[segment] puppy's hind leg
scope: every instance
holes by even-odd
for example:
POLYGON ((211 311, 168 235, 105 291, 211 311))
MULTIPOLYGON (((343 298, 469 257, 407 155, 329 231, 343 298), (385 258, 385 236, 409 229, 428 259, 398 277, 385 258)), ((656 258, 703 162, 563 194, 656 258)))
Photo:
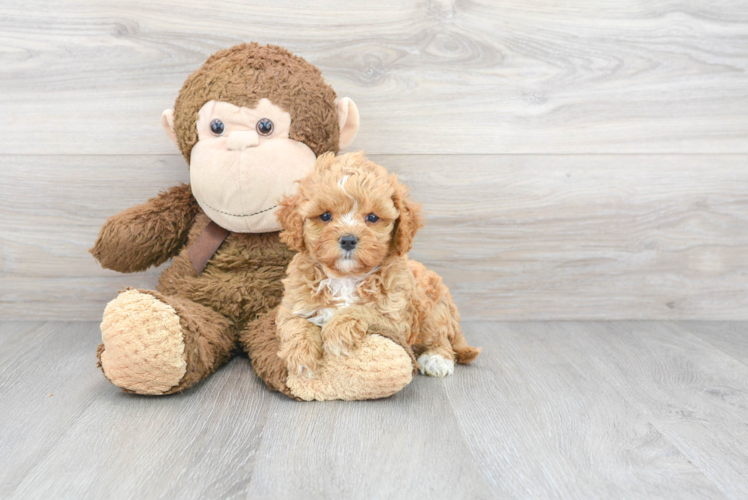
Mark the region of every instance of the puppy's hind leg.
POLYGON ((469 346, 466 341, 460 327, 460 316, 447 288, 442 286, 434 308, 421 326, 418 345, 414 346, 417 352, 422 352, 418 359, 418 363, 421 367, 421 373, 433 376, 442 377, 453 374, 455 361, 461 364, 470 364, 479 354, 482 349, 469 346))
POLYGON ((440 378, 454 374, 455 354, 449 340, 450 332, 452 325, 448 314, 444 314, 446 310, 437 305, 429 316, 421 325, 419 337, 414 349, 419 355, 417 360, 422 374, 440 378))

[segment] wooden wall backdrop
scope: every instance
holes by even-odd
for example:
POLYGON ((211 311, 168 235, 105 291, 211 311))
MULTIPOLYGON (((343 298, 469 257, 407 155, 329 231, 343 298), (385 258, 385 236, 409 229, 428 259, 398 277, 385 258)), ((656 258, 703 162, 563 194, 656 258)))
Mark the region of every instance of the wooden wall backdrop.
POLYGON ((124 276, 101 269, 87 252, 106 217, 188 177, 184 161, 159 127, 160 112, 172 104, 184 79, 214 51, 245 41, 281 44, 319 66, 340 95, 354 98, 362 114, 362 130, 354 145, 401 175, 428 212, 428 222, 411 255, 442 273, 467 319, 748 319, 748 7, 744 0, 494 1, 289 1, 216 2, 196 1, 3 0, 0 9, 0 315, 4 319, 96 319, 117 290, 127 286, 154 286, 158 270, 124 276))

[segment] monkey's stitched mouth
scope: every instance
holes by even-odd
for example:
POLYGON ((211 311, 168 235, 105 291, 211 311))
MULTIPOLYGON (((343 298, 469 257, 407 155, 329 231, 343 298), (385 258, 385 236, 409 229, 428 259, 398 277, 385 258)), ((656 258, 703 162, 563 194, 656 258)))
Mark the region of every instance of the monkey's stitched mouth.
POLYGON ((210 209, 222 214, 234 217, 249 217, 261 214, 274 209, 279 205, 277 205, 249 214, 235 214, 224 211, 217 209, 206 203, 204 204, 210 209))

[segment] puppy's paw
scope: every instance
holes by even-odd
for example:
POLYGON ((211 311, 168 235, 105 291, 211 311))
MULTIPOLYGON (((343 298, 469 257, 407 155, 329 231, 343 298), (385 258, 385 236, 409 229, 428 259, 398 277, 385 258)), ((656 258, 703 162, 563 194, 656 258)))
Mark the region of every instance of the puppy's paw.
POLYGON ((429 376, 441 378, 450 375, 454 374, 454 361, 445 358, 438 354, 423 353, 418 359, 421 373, 429 376))
POLYGON ((322 365, 323 353, 320 345, 312 340, 300 340, 283 347, 277 355, 286 362, 287 370, 291 373, 309 378, 313 378, 322 365))
POLYGON ((366 335, 368 327, 363 320, 346 314, 339 314, 332 317, 331 319, 322 329, 323 348, 326 353, 337 356, 347 356, 361 344, 366 335))

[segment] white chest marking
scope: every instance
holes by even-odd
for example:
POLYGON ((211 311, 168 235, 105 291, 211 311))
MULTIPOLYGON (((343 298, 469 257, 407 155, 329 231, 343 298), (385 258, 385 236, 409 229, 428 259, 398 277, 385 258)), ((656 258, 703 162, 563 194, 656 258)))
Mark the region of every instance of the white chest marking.
POLYGON ((310 312, 304 311, 297 311, 293 315, 304 317, 310 322, 320 327, 324 326, 332 317, 338 309, 352 305, 358 302, 358 297, 357 286, 363 279, 365 277, 356 277, 328 278, 321 281, 317 291, 320 292, 325 288, 329 290, 331 301, 331 307, 325 307, 316 309, 310 312))
POLYGON ((347 307, 358 302, 359 297, 357 287, 366 276, 356 276, 354 277, 328 278, 321 281, 317 291, 320 292, 325 288, 329 291, 334 307, 347 307))
POLYGON ((320 281, 317 291, 320 294, 326 287, 329 292, 331 301, 330 307, 319 308, 312 311, 296 311, 293 315, 305 318, 312 323, 321 327, 329 321, 338 309, 348 307, 359 302, 358 286, 371 274, 377 271, 380 267, 376 267, 364 275, 358 276, 348 276, 337 278, 327 278, 320 281))

